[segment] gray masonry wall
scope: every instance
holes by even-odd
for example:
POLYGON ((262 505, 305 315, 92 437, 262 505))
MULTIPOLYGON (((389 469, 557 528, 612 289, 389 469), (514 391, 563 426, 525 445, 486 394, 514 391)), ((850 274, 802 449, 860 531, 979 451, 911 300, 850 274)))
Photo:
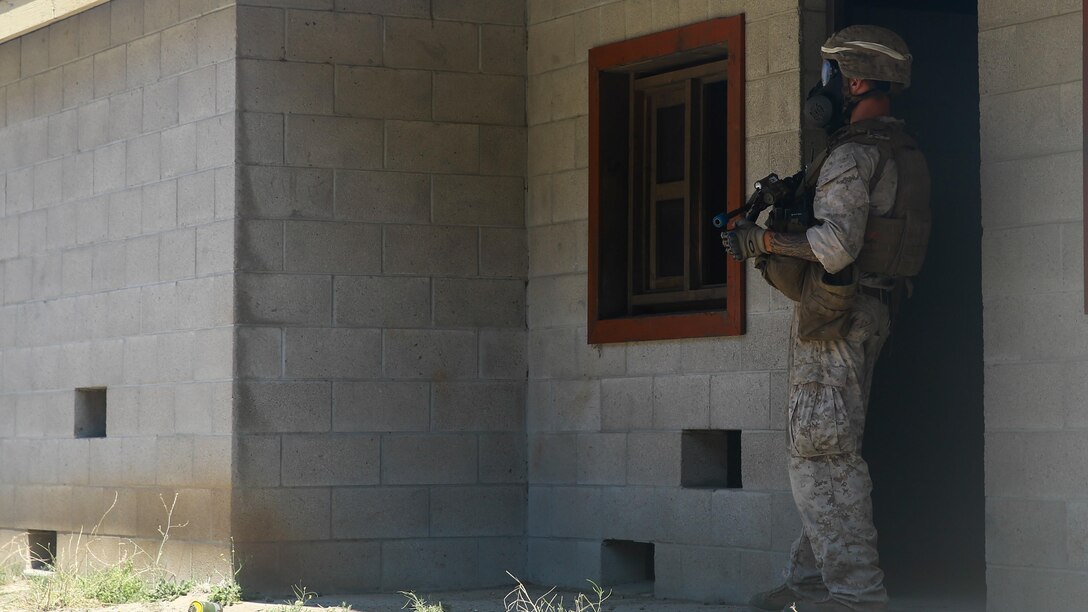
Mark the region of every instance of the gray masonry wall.
POLYGON ((656 595, 694 599, 742 601, 759 588, 776 584, 790 543, 800 530, 786 472, 785 365, 791 304, 752 272, 747 279, 747 334, 735 337, 590 346, 586 342, 587 131, 588 127, 587 50, 599 45, 717 17, 746 14, 746 164, 749 183, 771 171, 792 173, 801 163, 800 103, 800 14, 797 0, 643 0, 576 2, 528 0, 528 112, 529 382, 527 416, 529 465, 528 576, 537 582, 585 588, 585 579, 607 580, 617 566, 601 541, 611 539, 654 543, 656 595), (681 429, 742 429, 743 489, 693 489, 680 487, 681 429))
POLYGON ((986 432, 986 535, 990 610, 1053 610, 1082 608, 1088 597, 1088 429, 1088 325, 1084 294, 1082 184, 1082 3, 1069 1, 1038 3, 986 0, 979 3, 979 43, 981 100, 983 271, 986 432))
POLYGON ((178 494, 173 523, 189 523, 171 530, 166 565, 183 576, 229 571, 221 561, 229 550, 230 502, 234 176, 234 10, 226 0, 116 0, 0 45, 0 372, 0 528, 3 541, 25 529, 57 530, 63 561, 76 555, 65 534, 90 531, 102 518, 94 547, 115 559, 121 538, 153 552, 168 517, 159 496, 169 505, 178 494), (107 388, 106 437, 75 439, 76 388, 107 388))
POLYGON ((425 589, 509 583, 505 571, 522 574, 526 547, 525 393, 527 368, 525 318, 526 238, 524 226, 526 148, 524 3, 519 1, 399 0, 251 0, 238 7, 239 151, 236 439, 232 531, 242 559, 245 586, 281 592, 299 582, 319 591, 425 589))

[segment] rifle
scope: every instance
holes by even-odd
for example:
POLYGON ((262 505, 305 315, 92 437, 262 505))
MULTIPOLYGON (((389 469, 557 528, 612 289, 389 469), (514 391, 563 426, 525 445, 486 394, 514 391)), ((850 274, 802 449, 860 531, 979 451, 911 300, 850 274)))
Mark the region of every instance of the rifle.
POLYGON ((753 193, 742 207, 732 211, 718 214, 712 220, 713 227, 723 230, 727 230, 731 218, 743 214, 747 221, 754 224, 763 211, 769 209, 766 225, 767 230, 779 232, 794 233, 803 232, 813 224, 812 199, 804 196, 801 189, 807 169, 803 168, 798 172, 783 179, 773 172, 755 183, 753 193))

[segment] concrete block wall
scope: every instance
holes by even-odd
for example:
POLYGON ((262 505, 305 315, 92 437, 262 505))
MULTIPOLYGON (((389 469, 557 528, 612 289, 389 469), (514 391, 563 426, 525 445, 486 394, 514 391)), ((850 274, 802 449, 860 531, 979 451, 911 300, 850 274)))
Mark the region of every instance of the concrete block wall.
POLYGON ((0 373, 0 530, 53 529, 61 535, 90 530, 116 501, 98 529, 105 540, 132 539, 149 551, 167 517, 159 495, 169 503, 179 494, 173 521, 189 525, 171 530, 168 564, 182 575, 208 576, 228 570, 221 555, 229 552, 231 429, 234 173, 234 9, 226 0, 115 0, 0 45, 0 373), (107 429, 105 438, 75 439, 75 389, 107 388, 107 429))
POLYGON ((1032 3, 1001 0, 979 2, 979 44, 981 105, 984 339, 986 430, 986 526, 989 610, 1053 610, 1082 607, 1088 596, 1088 480, 1082 467, 1088 463, 1088 318, 1085 314, 1083 250, 1082 171, 1082 7, 1076 2, 1032 3))
POLYGON ((735 337, 588 346, 586 339, 588 128, 587 51, 593 47, 716 17, 746 14, 746 170, 749 183, 770 172, 793 172, 801 163, 800 99, 800 8, 797 0, 641 0, 574 2, 528 0, 528 246, 529 252, 528 339, 529 381, 527 411, 529 470, 528 577, 536 582, 584 588, 586 578, 599 581, 610 572, 604 539, 654 543, 656 595, 705 600, 745 601, 753 590, 776 584, 791 541, 799 531, 786 474, 785 364, 792 303, 768 288, 755 271, 747 276, 747 334, 735 337), (681 488, 681 433, 682 429, 741 429, 743 489, 715 490, 681 488))
POLYGON ((523 574, 526 545, 525 395, 527 374, 525 308, 526 31, 523 1, 248 0, 238 7, 239 194, 237 318, 237 396, 232 533, 245 564, 242 579, 249 588, 282 592, 299 582, 320 591, 423 589, 507 584, 506 571, 523 574))

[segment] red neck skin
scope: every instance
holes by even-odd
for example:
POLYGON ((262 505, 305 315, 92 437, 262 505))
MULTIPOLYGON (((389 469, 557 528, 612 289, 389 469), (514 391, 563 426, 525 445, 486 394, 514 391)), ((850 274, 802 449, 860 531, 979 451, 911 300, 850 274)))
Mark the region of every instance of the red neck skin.
POLYGON ((877 117, 890 115, 891 107, 890 99, 887 96, 879 95, 861 100, 853 110, 850 119, 850 123, 854 123, 868 119, 877 117))

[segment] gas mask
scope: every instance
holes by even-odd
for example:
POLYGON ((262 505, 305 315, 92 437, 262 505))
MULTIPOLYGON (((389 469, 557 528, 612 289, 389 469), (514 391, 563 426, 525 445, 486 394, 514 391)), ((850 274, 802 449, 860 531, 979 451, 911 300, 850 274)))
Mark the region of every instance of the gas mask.
POLYGON ((806 125, 812 128, 822 128, 829 134, 833 133, 845 124, 848 118, 844 88, 843 77, 836 62, 829 60, 824 60, 821 72, 821 81, 809 91, 803 109, 803 114, 806 125))

